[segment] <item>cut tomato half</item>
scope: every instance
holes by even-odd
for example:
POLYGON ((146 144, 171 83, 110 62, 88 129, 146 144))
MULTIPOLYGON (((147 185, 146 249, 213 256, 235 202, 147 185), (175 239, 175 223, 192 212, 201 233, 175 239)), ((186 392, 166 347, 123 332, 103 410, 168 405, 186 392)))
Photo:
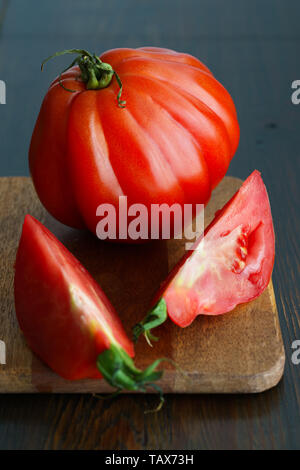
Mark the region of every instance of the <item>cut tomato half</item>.
POLYGON ((100 287, 80 263, 55 237, 49 230, 28 214, 25 219, 16 259, 14 284, 16 313, 20 326, 31 349, 49 366, 57 373, 67 379, 98 378, 102 376, 113 386, 119 389, 140 390, 144 391, 146 385, 161 377, 162 372, 154 370, 161 360, 155 361, 146 371, 141 371, 135 367, 131 358, 134 354, 133 344, 128 338, 117 314, 100 287))
POLYGON ((149 330, 147 326, 150 317, 152 324, 156 316, 156 327, 166 316, 164 309, 172 320, 181 327, 185 327, 191 324, 197 315, 219 315, 231 311, 239 304, 247 302, 259 296, 267 286, 270 280, 274 262, 275 242, 271 211, 267 192, 259 172, 255 170, 247 179, 233 197, 217 214, 202 236, 197 240, 192 249, 175 267, 168 277, 156 297, 159 301, 155 308, 150 312, 144 321, 135 328, 136 333, 149 330))

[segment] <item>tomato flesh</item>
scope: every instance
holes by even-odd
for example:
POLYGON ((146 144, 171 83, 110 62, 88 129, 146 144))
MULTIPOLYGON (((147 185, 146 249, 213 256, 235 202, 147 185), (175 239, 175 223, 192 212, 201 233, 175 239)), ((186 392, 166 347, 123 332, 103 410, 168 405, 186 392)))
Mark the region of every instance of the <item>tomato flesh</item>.
POLYGON ((102 377, 96 366, 97 356, 113 344, 120 346, 132 357, 134 353, 133 344, 128 338, 114 309, 99 286, 74 256, 39 222, 28 214, 25 219, 17 255, 15 267, 15 305, 17 317, 21 328, 29 345, 34 352, 57 373, 67 379, 95 378, 102 377))
POLYGON ((190 325, 197 315, 219 315, 232 310, 239 304, 249 301, 259 296, 267 286, 270 280, 274 262, 275 246, 275 240, 270 205, 266 189, 259 172, 255 170, 244 183, 240 189, 216 216, 201 238, 196 242, 190 254, 184 257, 173 270, 159 293, 158 297, 163 297, 166 302, 169 317, 177 324, 182 327, 190 325))

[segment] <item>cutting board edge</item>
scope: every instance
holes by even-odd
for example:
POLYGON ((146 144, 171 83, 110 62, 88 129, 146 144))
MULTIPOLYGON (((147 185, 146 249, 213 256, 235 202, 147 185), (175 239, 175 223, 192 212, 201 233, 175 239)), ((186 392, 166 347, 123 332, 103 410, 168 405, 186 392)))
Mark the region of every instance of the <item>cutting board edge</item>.
MULTIPOLYGON (((213 376, 206 374, 200 375, 200 379, 193 380, 193 388, 190 381, 186 388, 187 379, 176 380, 173 387, 168 384, 174 380, 173 374, 165 371, 164 380, 159 383, 164 393, 175 394, 245 394, 249 393, 254 394, 266 391, 276 386, 283 376, 285 363, 285 353, 282 343, 282 350, 280 355, 274 365, 268 370, 254 375, 244 376, 242 375, 229 377, 227 374, 217 374, 213 376)), ((63 379, 51 371, 51 386, 46 383, 41 382, 39 386, 32 383, 30 374, 24 374, 22 384, 22 390, 20 390, 20 379, 10 374, 2 374, 4 381, 0 381, 0 394, 11 393, 15 394, 30 393, 68 393, 72 394, 81 393, 93 394, 100 393, 110 393, 114 390, 100 379, 102 384, 97 380, 68 381, 63 379)), ((150 389, 146 393, 157 393, 150 389)))

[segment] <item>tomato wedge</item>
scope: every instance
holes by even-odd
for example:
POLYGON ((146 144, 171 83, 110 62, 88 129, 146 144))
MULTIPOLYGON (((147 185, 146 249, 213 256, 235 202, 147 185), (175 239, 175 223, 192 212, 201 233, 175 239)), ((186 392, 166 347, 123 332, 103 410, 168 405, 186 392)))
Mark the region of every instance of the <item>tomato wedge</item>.
POLYGON ((16 259, 14 285, 16 314, 21 328, 30 347, 43 361, 62 377, 71 380, 86 378, 99 378, 103 376, 110 384, 118 389, 143 390, 148 383, 161 377, 162 371, 153 371, 160 361, 156 361, 143 372, 135 367, 131 358, 134 354, 133 344, 128 338, 117 314, 100 287, 80 263, 55 237, 49 230, 28 214, 25 219, 16 259))
POLYGON ((275 242, 271 211, 266 189, 259 172, 255 170, 247 179, 233 197, 217 214, 202 236, 195 243, 192 250, 178 263, 170 274, 157 295, 156 300, 160 299, 158 303, 141 323, 135 327, 135 336, 147 330, 149 338, 149 330, 164 321, 168 315, 172 321, 181 327, 185 327, 191 324, 197 315, 219 315, 231 311, 239 304, 247 302, 259 296, 267 286, 270 280, 274 262, 275 242))

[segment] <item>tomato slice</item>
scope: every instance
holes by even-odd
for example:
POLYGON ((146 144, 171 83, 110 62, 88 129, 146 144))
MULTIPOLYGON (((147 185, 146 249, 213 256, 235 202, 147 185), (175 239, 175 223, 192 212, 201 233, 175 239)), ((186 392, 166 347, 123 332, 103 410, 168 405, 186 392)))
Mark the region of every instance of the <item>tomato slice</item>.
POLYGON ((156 321, 156 326, 164 320, 164 305, 169 316, 179 327, 185 327, 191 324, 197 315, 219 315, 231 311, 239 304, 247 302, 259 296, 267 286, 270 280, 274 262, 275 242, 271 211, 267 192, 259 172, 255 170, 247 179, 232 198, 216 215, 212 222, 205 231, 204 235, 197 240, 192 249, 174 268, 160 290, 155 300, 160 299, 156 306, 135 329, 135 333, 147 332, 150 318, 152 323, 156 321))
POLYGON ((67 379, 94 378, 101 376, 96 364, 98 355, 109 348, 111 344, 116 344, 125 350, 130 356, 134 355, 133 345, 127 337, 122 325, 114 309, 99 286, 74 256, 40 223, 28 214, 25 219, 15 265, 15 304, 17 317, 21 328, 32 350, 57 373, 67 379))
POLYGON ((163 402, 162 391, 153 382, 161 378, 163 371, 155 369, 165 358, 157 359, 144 370, 136 368, 131 358, 134 354, 133 343, 128 339, 118 316, 102 290, 76 258, 39 222, 28 214, 25 219, 15 264, 15 305, 18 321, 31 349, 58 374, 67 379, 96 378, 103 376, 118 394, 121 390, 146 391, 146 387, 151 387, 161 394, 160 407, 163 402))

